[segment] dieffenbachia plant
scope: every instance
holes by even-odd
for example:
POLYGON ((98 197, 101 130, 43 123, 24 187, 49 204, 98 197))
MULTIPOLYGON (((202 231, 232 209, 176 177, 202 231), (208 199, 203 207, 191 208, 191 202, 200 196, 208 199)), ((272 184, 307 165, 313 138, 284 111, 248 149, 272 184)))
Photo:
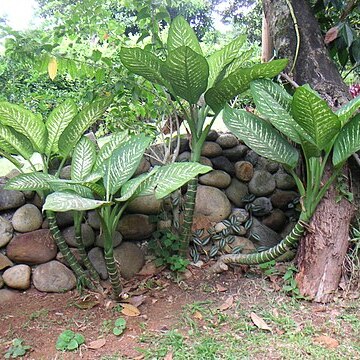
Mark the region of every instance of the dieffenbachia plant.
MULTIPOLYGON (((75 146, 85 131, 104 114, 111 102, 111 98, 101 98, 84 107, 79 113, 75 103, 71 100, 66 100, 52 111, 46 121, 44 122, 40 114, 36 114, 20 106, 7 102, 0 102, 0 155, 4 155, 21 170, 21 165, 14 155, 19 155, 31 163, 31 157, 36 152, 42 156, 42 172, 36 172, 28 174, 22 174, 6 183, 5 189, 22 190, 36 190, 43 200, 51 192, 64 186, 58 176, 62 167, 70 156, 75 146), (56 157, 60 158, 61 162, 55 176, 48 174, 51 160, 56 157)), ((57 226, 55 215, 51 210, 46 212, 49 223, 49 227, 59 249, 79 280, 84 280, 88 285, 92 284, 87 279, 86 273, 70 250, 57 226)), ((77 239, 80 252, 85 264, 95 278, 97 278, 96 273, 88 259, 83 245, 80 239, 79 227, 77 224, 77 239)), ((89 192, 87 188, 80 189, 89 192)), ((81 187, 76 185, 77 191, 81 187)), ((79 223, 77 218, 74 223, 79 223)), ((31 166, 35 172, 35 166, 31 166)))
MULTIPOLYGON (((191 161, 196 162, 200 160, 201 153, 204 142, 215 120, 227 102, 248 89, 251 81, 258 78, 273 78, 286 67, 287 60, 275 60, 271 62, 250 67, 241 67, 244 61, 242 47, 246 40, 245 36, 240 36, 220 50, 215 52, 209 56, 205 57, 195 33, 183 17, 179 16, 172 21, 167 38, 167 56, 164 61, 152 53, 139 48, 122 48, 120 54, 121 61, 130 71, 143 77, 153 83, 165 87, 182 109, 189 129, 191 133, 191 161), (208 125, 204 125, 206 118, 210 119, 208 125)), ((197 178, 188 183, 187 199, 185 203, 184 224, 182 230, 182 252, 186 254, 191 236, 191 231, 197 186, 197 178)))
POLYGON ((129 202, 138 196, 153 194, 159 199, 168 195, 186 183, 195 176, 208 172, 212 168, 196 163, 175 163, 155 168, 149 173, 131 179, 137 168, 145 151, 151 143, 151 139, 143 135, 135 135, 129 136, 125 133, 118 133, 113 135, 110 141, 103 146, 97 154, 93 143, 84 136, 75 147, 72 164, 72 180, 62 180, 63 190, 55 192, 47 196, 43 209, 50 211, 60 212, 74 210, 80 212, 93 209, 97 209, 101 222, 104 239, 104 250, 105 260, 115 299, 118 300, 122 291, 122 287, 119 275, 119 271, 114 258, 113 238, 120 219, 129 202), (97 199, 83 191, 83 187, 92 190, 97 199), (73 186, 81 186, 77 189, 73 186))
POLYGON ((360 114, 353 116, 360 105, 360 98, 355 98, 334 113, 324 99, 307 85, 298 87, 292 98, 282 87, 271 81, 264 79, 252 81, 250 87, 256 107, 257 115, 248 112, 244 110, 233 109, 228 106, 224 109, 223 116, 225 126, 260 155, 282 164, 287 171, 294 177, 301 197, 301 211, 299 219, 292 232, 277 245, 269 250, 254 254, 232 254, 222 256, 214 266, 214 271, 221 271, 227 268, 227 264, 258 264, 274 260, 294 246, 303 235, 307 224, 310 220, 317 206, 332 183, 336 179, 349 156, 360 149, 360 114), (299 147, 302 152, 306 170, 306 178, 303 183, 294 171, 299 158, 299 147), (332 154, 332 175, 327 179, 323 178, 325 167, 330 165, 328 159, 332 154), (299 145, 294 147, 287 139, 299 145))

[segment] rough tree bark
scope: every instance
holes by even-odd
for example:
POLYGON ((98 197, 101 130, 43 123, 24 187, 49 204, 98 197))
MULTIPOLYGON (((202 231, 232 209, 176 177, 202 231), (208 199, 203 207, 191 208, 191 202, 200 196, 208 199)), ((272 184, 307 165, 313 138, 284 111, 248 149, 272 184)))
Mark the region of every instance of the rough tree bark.
MULTIPOLYGON (((348 100, 348 90, 341 77, 335 65, 329 56, 317 21, 307 0, 289 0, 296 18, 295 22, 291 15, 290 8, 286 0, 263 0, 264 12, 268 22, 275 49, 279 58, 289 58, 288 72, 292 68, 297 47, 299 43, 298 57, 295 63, 292 76, 295 82, 301 85, 307 83, 320 93, 334 109, 348 100), (296 22, 300 33, 300 40, 296 37, 295 24, 296 22)), ((350 222, 354 212, 354 208, 347 200, 343 199, 337 204, 335 200, 336 189, 332 186, 318 207, 311 221, 310 230, 301 242, 297 258, 299 271, 296 279, 301 293, 313 300, 319 302, 329 302, 338 287, 341 276, 343 262, 348 246, 348 238, 350 222)))

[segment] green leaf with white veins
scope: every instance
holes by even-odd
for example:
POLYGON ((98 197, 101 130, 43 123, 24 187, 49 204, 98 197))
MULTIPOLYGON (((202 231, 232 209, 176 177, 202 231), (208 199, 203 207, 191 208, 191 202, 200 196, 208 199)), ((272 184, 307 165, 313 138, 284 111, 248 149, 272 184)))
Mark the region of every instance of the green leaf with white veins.
POLYGON ((111 195, 115 194, 126 181, 129 180, 136 170, 140 162, 145 151, 151 143, 151 139, 142 135, 138 136, 133 136, 128 140, 122 144, 120 148, 116 149, 106 163, 104 178, 104 184, 107 194, 111 195))
POLYGON ((44 124, 40 115, 37 115, 30 111, 20 106, 6 102, 0 102, 0 124, 5 125, 11 127, 18 132, 24 135, 32 144, 36 151, 43 153, 46 144, 47 138, 47 132, 44 124))
POLYGON ((123 47, 120 52, 120 58, 124 66, 132 72, 143 77, 153 83, 156 83, 164 86, 166 82, 161 75, 160 70, 162 63, 160 59, 153 54, 149 52, 139 48, 127 48, 123 47))
POLYGON ((314 91, 302 86, 302 87, 297 88, 293 97, 292 108, 292 113, 295 120, 306 132, 311 137, 312 141, 321 151, 330 144, 334 137, 340 131, 340 122, 336 114, 334 114, 328 105, 325 100, 321 99, 314 91))
POLYGON ((0 124, 0 149, 9 154, 18 154, 28 160, 30 158, 34 151, 33 147, 30 141, 23 135, 15 131, 13 128, 0 124))
POLYGON ((185 46, 189 47, 198 54, 203 54, 198 40, 194 31, 186 20, 181 16, 177 16, 171 23, 168 35, 167 43, 168 51, 171 52, 175 50, 180 47, 185 46))
POLYGON ((86 179, 91 173, 91 171, 95 162, 96 156, 96 152, 95 145, 88 137, 84 136, 80 140, 76 145, 72 156, 71 171, 71 180, 81 181, 86 179))
POLYGON ((209 76, 208 87, 212 87, 215 81, 226 65, 230 63, 239 56, 242 52, 242 47, 246 40, 246 35, 241 35, 238 37, 223 48, 217 51, 210 55, 207 59, 209 66, 209 76))
POLYGON ((265 79, 259 79, 251 82, 250 87, 256 107, 256 109, 263 117, 271 122, 274 127, 293 141, 299 144, 302 142, 300 136, 302 136, 310 142, 312 140, 294 119, 291 114, 291 109, 292 97, 280 86, 272 81, 265 79))
POLYGON ((360 107, 360 96, 358 96, 347 103, 337 110, 336 113, 342 125, 344 125, 351 117, 360 107))
POLYGON ((105 205, 110 205, 111 203, 109 202, 91 199, 85 198, 79 195, 71 193, 63 192, 54 192, 46 197, 45 203, 43 206, 43 210, 49 210, 59 212, 64 212, 73 210, 78 211, 85 211, 95 209, 105 205))
POLYGON ((353 118, 341 129, 339 134, 334 144, 333 153, 333 164, 336 166, 342 163, 348 159, 352 154, 360 150, 360 113, 353 118))
POLYGON ((60 136, 67 126, 76 115, 77 113, 77 108, 73 100, 70 99, 65 101, 54 109, 50 114, 45 124, 48 132, 48 138, 45 149, 45 154, 49 156, 52 153, 58 153, 58 143, 60 136))
POLYGON ((76 144, 84 133, 92 124, 99 120, 111 103, 113 98, 109 97, 107 98, 102 98, 94 101, 89 105, 87 106, 78 114, 74 118, 65 129, 61 135, 58 142, 60 154, 66 159, 74 148, 76 144))
POLYGON ((244 110, 236 110, 226 106, 223 112, 223 120, 228 129, 252 149, 260 155, 272 160, 283 164, 293 168, 297 165, 299 155, 296 149, 292 146, 266 121, 244 110))
POLYGON ((175 94, 186 100, 192 104, 196 104, 198 101, 202 93, 206 90, 209 72, 208 64, 205 58, 192 50, 192 49, 186 46, 182 46, 174 51, 170 52, 166 61, 161 70, 163 77, 167 79, 171 84, 175 94))
POLYGON ((4 189, 9 190, 32 191, 42 191, 51 189, 50 184, 51 181, 58 180, 55 176, 48 174, 35 172, 33 173, 29 173, 21 174, 7 181, 6 186, 5 184, 4 189))
POLYGON ((216 112, 221 111, 225 104, 239 94, 245 91, 249 88, 251 81, 260 78, 271 78, 277 75, 287 66, 287 59, 282 59, 280 60, 275 60, 268 63, 258 64, 248 68, 242 68, 234 71, 207 91, 205 94, 205 102, 216 112))

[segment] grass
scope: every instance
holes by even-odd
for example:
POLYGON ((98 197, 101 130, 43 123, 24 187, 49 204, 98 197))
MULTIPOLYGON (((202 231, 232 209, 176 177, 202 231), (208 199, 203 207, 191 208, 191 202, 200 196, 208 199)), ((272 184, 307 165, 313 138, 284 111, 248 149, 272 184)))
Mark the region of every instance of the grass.
POLYGON ((148 360, 163 359, 171 352, 174 360, 202 360, 271 359, 327 359, 331 360, 360 359, 360 329, 359 306, 355 304, 348 304, 343 307, 337 307, 335 311, 314 312, 314 306, 307 303, 296 301, 290 298, 283 298, 283 302, 270 301, 264 306, 259 306, 255 303, 244 310, 238 302, 232 308, 224 312, 219 311, 213 303, 208 301, 192 303, 184 307, 181 320, 179 325, 164 333, 157 333, 145 331, 140 340, 144 348, 139 350, 148 360), (272 331, 264 331, 255 326, 249 315, 253 311, 259 316, 271 327, 272 331), (316 342, 316 338, 321 335, 327 336, 340 342, 337 347, 331 348, 316 342))

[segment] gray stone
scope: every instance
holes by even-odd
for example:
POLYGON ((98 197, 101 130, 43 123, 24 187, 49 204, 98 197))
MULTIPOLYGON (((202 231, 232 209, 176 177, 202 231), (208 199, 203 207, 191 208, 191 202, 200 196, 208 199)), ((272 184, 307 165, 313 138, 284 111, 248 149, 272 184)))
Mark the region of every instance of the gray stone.
POLYGON ((178 162, 185 162, 190 161, 191 156, 191 152, 190 151, 186 151, 184 152, 179 154, 176 160, 178 162))
POLYGON ((230 133, 226 133, 224 134, 220 134, 218 138, 216 139, 216 143, 218 143, 223 149, 230 148, 231 148, 239 144, 239 142, 235 135, 234 135, 230 133))
POLYGON ((204 156, 201 156, 199 162, 203 165, 209 166, 213 168, 213 164, 212 164, 211 160, 204 156))
POLYGON ((252 164, 250 162, 246 161, 239 161, 234 164, 235 169, 235 176, 240 180, 245 182, 249 182, 252 178, 254 173, 254 169, 252 164))
MULTIPOLYGON (((72 211, 69 211, 65 212, 60 212, 56 213, 56 222, 58 227, 61 228, 68 227, 74 224, 74 212, 72 211)), ((45 229, 49 228, 47 219, 45 219, 45 220, 43 223, 42 228, 46 228, 45 229)))
POLYGON ((94 247, 89 251, 88 256, 90 261, 99 275, 101 279, 106 280, 108 277, 108 272, 106 266, 103 250, 102 249, 98 247, 94 247))
POLYGON ((16 265, 6 270, 3 274, 3 279, 5 283, 7 286, 15 289, 24 290, 28 289, 30 286, 30 282, 31 270, 30 266, 22 264, 20 265, 16 265))
POLYGON ((7 220, 0 216, 0 248, 6 245, 12 239, 13 235, 13 227, 10 221, 7 220))
POLYGON ((114 249, 114 254, 115 260, 119 263, 121 276, 125 278, 125 279, 129 279, 133 277, 137 273, 141 270, 145 263, 145 257, 143 252, 136 244, 129 242, 123 242, 122 244, 114 249))
POLYGON ((1 289, 0 292, 0 305, 5 305, 6 303, 10 303, 14 301, 18 295, 19 294, 18 292, 7 289, 1 289))
POLYGON ((8 190, 0 189, 0 211, 17 208, 25 204, 25 198, 24 194, 20 191, 12 190, 8 190))
POLYGON ((287 210, 288 208, 289 203, 291 203, 294 199, 298 197, 298 193, 291 191, 277 190, 272 194, 271 198, 270 198, 274 208, 278 208, 283 210, 287 210))
POLYGON ((241 224, 245 223, 249 218, 249 214, 250 215, 248 211, 242 208, 233 208, 230 217, 233 216, 235 216, 236 217, 238 222, 241 224))
POLYGON ((45 229, 35 231, 14 236, 6 248, 8 258, 17 263, 36 264, 40 264, 51 260, 55 258, 57 253, 57 246, 49 230, 45 229))
POLYGON ((256 170, 250 182, 249 183, 249 191, 253 194, 257 196, 265 196, 271 194, 275 190, 276 184, 272 174, 266 171, 262 170, 256 170))
POLYGON ((71 165, 66 165, 68 166, 64 166, 61 170, 59 176, 62 179, 70 180, 71 178, 71 165))
POLYGON ((120 220, 117 230, 121 233, 124 239, 129 240, 143 240, 150 237, 152 233, 156 230, 156 224, 149 221, 149 216, 142 214, 128 214, 123 216, 120 220))
MULTIPOLYGON (((123 239, 121 234, 119 231, 115 231, 114 233, 113 240, 113 247, 116 247, 121 244, 121 243, 123 239)), ((99 247, 104 248, 104 242, 105 238, 104 233, 97 235, 95 245, 99 247)))
POLYGON ((281 239, 280 235, 276 233, 276 232, 264 225, 258 220, 256 218, 252 218, 253 222, 251 227, 250 230, 250 234, 255 234, 259 236, 261 240, 255 240, 252 236, 251 239, 257 247, 258 246, 272 247, 278 244, 281 240, 281 239))
POLYGON ((33 199, 35 195, 35 192, 33 191, 23 191, 23 193, 26 199, 29 200, 33 199))
POLYGON ((218 222, 227 219, 231 212, 231 205, 229 201, 225 195, 222 191, 216 188, 208 186, 203 185, 199 185, 196 196, 195 207, 195 215, 203 215, 207 217, 210 221, 218 222))
POLYGON ((44 203, 43 199, 41 199, 41 197, 36 193, 34 197, 28 202, 34 205, 38 208, 41 209, 44 203))
POLYGON ((6 256, 4 254, 0 253, 0 270, 2 270, 9 267, 13 266, 13 262, 6 256))
POLYGON ((283 211, 279 209, 274 209, 271 214, 262 220, 262 223, 266 226, 277 232, 280 232, 283 228, 286 223, 287 219, 287 218, 283 211))
POLYGON ((238 207, 242 207, 246 204, 243 200, 244 196, 248 195, 248 187, 245 183, 241 182, 235 178, 232 178, 230 186, 225 190, 225 192, 230 201, 236 206, 238 207))
POLYGON ((205 185, 211 186, 219 188, 225 188, 229 186, 231 182, 231 178, 229 174, 221 170, 213 170, 208 173, 203 175, 199 177, 199 183, 205 185))
POLYGON ((270 199, 266 197, 257 197, 253 202, 253 214, 256 216, 264 216, 270 214, 273 208, 270 199))
POLYGON ((87 212, 87 223, 95 230, 100 230, 101 226, 101 222, 98 213, 94 210, 87 212))
POLYGON ((163 165, 161 161, 164 159, 164 148, 163 144, 155 144, 151 146, 149 150, 146 151, 146 154, 152 155, 148 159, 150 162, 151 166, 163 165), (158 158, 159 160, 156 159, 158 158))
POLYGON ((36 289, 43 292, 61 292, 68 291, 76 287, 76 278, 72 271, 60 262, 54 260, 47 263, 40 265, 33 270, 33 282, 36 289))
POLYGON ((249 150, 246 155, 245 154, 244 160, 250 162, 254 166, 256 165, 260 157, 255 151, 251 150, 249 150))
MULTIPOLYGON (((94 244, 95 240, 95 234, 93 229, 87 224, 81 224, 82 241, 85 247, 90 247, 94 244)), ((76 227, 72 226, 62 230, 62 234, 65 240, 68 245, 73 247, 77 247, 77 245, 75 237, 75 228, 76 227)))
POLYGON ((25 232, 30 232, 38 229, 42 226, 43 219, 42 215, 40 211, 35 205, 30 204, 26 204, 16 210, 13 216, 12 221, 13 226, 15 231, 24 233, 25 232))
POLYGON ((235 162, 240 160, 243 159, 243 158, 248 150, 248 148, 247 146, 243 144, 239 144, 232 148, 227 149, 223 149, 223 156, 227 157, 229 160, 235 162))
POLYGON ((276 182, 276 186, 278 189, 285 190, 289 190, 296 189, 296 184, 294 178, 290 175, 285 172, 281 171, 278 171, 274 176, 276 182))
POLYGON ((155 215, 159 214, 162 210, 163 200, 159 199, 156 198, 155 195, 149 195, 145 196, 139 196, 137 197, 128 204, 127 208, 127 212, 132 213, 139 213, 149 215, 155 215))
POLYGON ((248 254, 256 252, 256 250, 255 246, 252 241, 244 237, 240 236, 235 236, 235 240, 230 244, 228 244, 224 247, 224 251, 227 253, 232 253, 233 249, 240 246, 242 250, 241 251, 242 254, 248 254))
MULTIPOLYGON (((187 138, 181 137, 180 140, 179 154, 190 150, 189 141, 187 138)), ((171 142, 171 149, 172 153, 176 150, 177 144, 177 138, 174 138, 171 142)))
POLYGON ((233 176, 235 173, 235 168, 233 164, 224 156, 219 156, 211 159, 214 169, 222 170, 226 172, 230 175, 233 176))
POLYGON ((206 138, 207 141, 216 141, 216 140, 219 136, 218 132, 215 130, 210 130, 206 138))
POLYGON ((284 228, 281 232, 280 234, 282 238, 284 238, 288 235, 290 234, 294 227, 296 223, 295 221, 290 221, 284 228))
POLYGON ((209 158, 213 158, 221 155, 222 153, 222 149, 220 145, 214 142, 209 141, 205 141, 201 152, 201 155, 209 158))
POLYGON ((271 173, 274 173, 278 171, 279 167, 280 167, 278 163, 271 160, 267 159, 263 157, 259 157, 259 158, 256 164, 256 169, 259 170, 265 170, 271 173))
POLYGON ((4 281, 1 274, 0 277, 0 289, 3 288, 4 285, 4 281))
POLYGON ((141 160, 139 165, 134 174, 134 177, 140 175, 140 174, 148 172, 151 166, 150 162, 144 157, 141 160))
POLYGON ((157 223, 157 228, 158 230, 162 230, 171 229, 172 225, 172 220, 170 219, 166 220, 159 220, 157 223))

